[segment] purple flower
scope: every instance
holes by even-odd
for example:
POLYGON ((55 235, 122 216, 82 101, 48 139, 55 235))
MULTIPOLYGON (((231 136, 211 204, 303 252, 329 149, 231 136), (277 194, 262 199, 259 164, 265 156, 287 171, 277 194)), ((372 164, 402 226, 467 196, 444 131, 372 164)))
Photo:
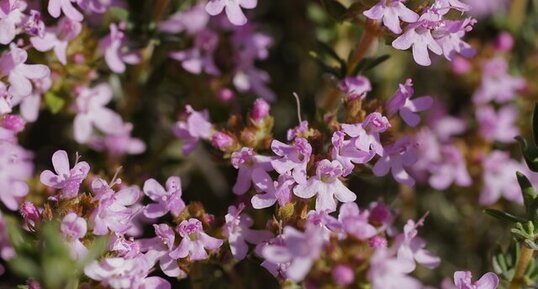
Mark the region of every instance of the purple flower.
POLYGON ((193 152, 196 147, 198 143, 199 139, 209 139, 211 135, 213 128, 212 124, 207 120, 209 120, 208 111, 195 111, 190 105, 186 105, 185 109, 187 114, 186 120, 177 122, 174 128, 174 134, 179 138, 183 140, 183 154, 187 155, 193 152))
POLYGON ((467 169, 465 161, 462 154, 458 148, 453 145, 443 145, 440 151, 441 156, 439 161, 430 165, 430 169, 431 175, 429 179, 429 184, 434 188, 438 190, 444 190, 454 183, 460 186, 466 187, 472 185, 472 180, 467 169))
POLYGON ((282 244, 267 245, 263 247, 262 254, 266 261, 276 264, 286 264, 286 269, 285 271, 286 277, 296 282, 302 281, 309 272, 312 265, 319 257, 322 247, 325 242, 323 236, 320 232, 320 228, 316 226, 308 226, 303 233, 290 226, 286 226, 281 236, 282 244))
POLYGON ((354 76, 348 76, 343 79, 338 87, 347 95, 347 100, 364 99, 367 93, 373 89, 370 82, 367 77, 361 76, 352 77, 354 76))
POLYGON ((218 149, 225 152, 229 150, 233 145, 234 143, 234 139, 228 133, 222 132, 217 132, 212 135, 211 140, 212 145, 218 149))
POLYGON ((522 166, 520 163, 510 158, 509 154, 507 152, 495 150, 482 161, 483 173, 482 177, 483 185, 480 195, 479 203, 483 205, 490 205, 498 201, 501 197, 501 196, 510 201, 517 203, 523 203, 523 201, 515 173, 517 170, 521 170, 522 166))
POLYGON ((88 251, 84 244, 79 240, 86 235, 87 229, 87 225, 86 220, 73 213, 69 213, 63 218, 60 229, 63 235, 67 238, 72 257, 77 260, 84 258, 88 251))
POLYGON ((409 271, 409 262, 410 261, 394 257, 388 249, 379 248, 381 249, 376 250, 370 260, 370 267, 367 274, 367 278, 371 283, 372 289, 399 289, 403 288, 410 289, 422 289, 423 285, 416 279, 408 275, 409 271))
POLYGON ((177 248, 170 252, 169 256, 174 259, 185 258, 189 256, 191 261, 204 260, 208 258, 206 250, 215 250, 221 247, 223 243, 223 241, 212 237, 208 235, 203 231, 202 224, 199 220, 192 218, 191 219, 182 221, 176 229, 182 238, 180 243, 177 248))
MULTIPOLYGON (((331 140, 332 144, 331 151, 331 157, 335 160, 340 162, 344 169, 342 176, 346 176, 350 174, 353 170, 356 164, 364 164, 370 161, 375 155, 375 153, 369 150, 365 151, 358 149, 356 143, 357 138, 346 139, 344 131, 336 131, 333 135, 331 140)), ((351 126, 346 126, 345 130, 355 136, 355 132, 351 126)))
POLYGON ((114 233, 111 237, 109 244, 109 250, 115 252, 118 256, 128 258, 133 258, 139 255, 141 251, 140 240, 134 240, 133 236, 128 239, 127 240, 123 234, 114 233))
POLYGON ((417 227, 422 225, 424 219, 422 219, 416 223, 412 220, 408 220, 407 224, 404 227, 404 232, 395 237, 393 246, 397 251, 397 259, 405 261, 407 271, 410 272, 414 270, 416 265, 415 262, 420 264, 430 269, 437 267, 440 263, 441 259, 424 248, 426 244, 424 240, 417 236, 417 227))
POLYGON ((370 238, 376 235, 378 230, 368 222, 369 215, 368 211, 360 212, 358 205, 355 203, 344 203, 340 208, 338 219, 342 225, 345 232, 351 235, 360 240, 365 240, 370 238))
POLYGON ((400 117, 404 120, 405 123, 412 127, 414 127, 418 125, 421 119, 417 112, 425 111, 431 107, 433 103, 432 97, 428 96, 419 97, 412 100, 411 99, 414 93, 413 84, 411 79, 407 79, 405 83, 399 85, 399 88, 392 97, 387 103, 386 107, 388 115, 391 116, 399 112, 400 117))
POLYGON ((20 112, 24 119, 30 122, 36 121, 38 117, 41 103, 41 98, 43 93, 49 90, 52 84, 52 81, 50 77, 46 77, 38 80, 33 80, 34 88, 31 94, 23 97, 19 97, 15 96, 14 103, 20 103, 20 112))
POLYGON ((359 150, 367 152, 374 152, 375 154, 382 155, 383 151, 383 147, 380 141, 379 134, 384 132, 391 127, 390 123, 386 117, 377 112, 373 112, 366 116, 366 117, 362 123, 354 124, 342 124, 342 131, 351 137, 355 145, 359 150))
POLYGON ((522 78, 513 76, 508 73, 508 63, 502 58, 498 57, 490 60, 485 63, 482 68, 483 71, 482 76, 481 84, 477 91, 473 94, 473 101, 478 104, 485 103, 491 101, 495 101, 499 103, 504 103, 513 100, 518 90, 519 91, 526 87, 526 81, 522 78))
POLYGON ((166 191, 155 179, 149 179, 145 181, 143 188, 144 194, 146 195, 155 202, 148 205, 144 208, 144 214, 146 217, 154 219, 165 215, 166 213, 171 212, 174 217, 178 217, 185 207, 185 204, 181 198, 182 193, 181 186, 181 181, 179 177, 173 176, 168 178, 166 185, 166 191))
POLYGON ((103 286, 115 289, 171 289, 171 285, 163 278, 154 276, 152 277, 146 277, 152 269, 153 265, 148 259, 150 259, 142 254, 134 258, 106 257, 101 262, 94 261, 85 267, 84 270, 85 275, 94 280, 100 282, 103 286))
POLYGON ((473 283, 472 280, 472 273, 468 271, 456 271, 454 274, 454 283, 457 289, 496 289, 499 284, 499 280, 498 276, 494 273, 490 272, 486 273, 478 280, 473 283))
POLYGON ((241 9, 241 8, 248 9, 254 9, 257 5, 257 0, 235 0, 231 1, 227 0, 209 0, 205 8, 208 14, 214 16, 220 14, 224 9, 228 19, 232 24, 240 26, 247 23, 247 19, 241 9))
POLYGON ((14 95, 21 96, 28 96, 32 91, 32 84, 30 80, 34 80, 46 78, 50 75, 50 70, 47 66, 39 64, 24 64, 27 60, 27 52, 12 43, 10 46, 10 51, 3 54, 0 58, 0 74, 7 75, 10 85, 9 92, 14 95))
POLYGON ((78 157, 73 168, 70 168, 69 159, 66 151, 62 150, 57 150, 52 157, 52 162, 55 172, 48 170, 43 171, 40 176, 40 181, 45 185, 57 189, 61 189, 61 198, 68 199, 76 197, 79 193, 79 189, 81 184, 88 174, 90 170, 90 166, 86 161, 78 162, 78 157))
POLYGON ((303 184, 298 184, 293 190, 294 194, 302 198, 308 199, 316 195, 316 211, 322 211, 327 210, 330 212, 336 211, 336 203, 335 198, 342 202, 352 202, 356 199, 356 195, 350 190, 338 179, 344 173, 344 169, 340 162, 335 160, 331 161, 324 159, 317 164, 316 175, 309 178, 307 182, 303 184))
POLYGON ((66 16, 71 19, 78 22, 82 21, 84 17, 83 16, 78 10, 74 8, 71 2, 76 2, 73 0, 50 0, 48 4, 48 11, 51 16, 55 18, 61 17, 60 16, 62 11, 65 16, 66 16))
POLYGON ((255 122, 258 122, 264 119, 270 115, 270 105, 264 100, 260 98, 258 98, 254 103, 252 110, 250 114, 251 119, 255 122))
POLYGON ((26 230, 30 231, 34 231, 36 223, 42 219, 42 217, 41 210, 32 203, 33 202, 25 201, 20 207, 19 211, 24 220, 24 224, 23 227, 26 230))
POLYGON ((307 137, 304 135, 307 134, 309 130, 309 125, 308 121, 302 121, 299 125, 287 131, 287 140, 290 141, 298 137, 303 137, 303 138, 307 137))
POLYGON ((228 209, 228 213, 225 217, 226 223, 224 227, 223 234, 227 237, 231 252, 235 259, 239 261, 245 258, 248 251, 248 247, 247 242, 255 245, 268 240, 273 236, 270 232, 265 230, 256 230, 250 229, 254 223, 251 217, 245 213, 242 213, 244 207, 243 203, 237 208, 231 205, 228 209))
POLYGON ((486 140, 493 141, 497 141, 505 143, 511 143, 515 142, 515 137, 520 134, 519 128, 518 128, 516 123, 519 113, 517 109, 514 106, 506 105, 497 112, 495 110, 492 106, 487 106, 481 107, 476 110, 476 117, 479 124, 479 129, 480 133, 486 140))
POLYGON ((396 34, 402 33, 402 30, 400 26, 400 20, 410 23, 416 22, 419 18, 419 15, 410 9, 405 6, 402 2, 405 2, 405 0, 380 0, 376 5, 362 13, 369 18, 375 20, 383 21, 384 26, 385 26, 391 31, 396 34))
POLYGON ((137 212, 133 207, 128 207, 137 203, 141 196, 140 189, 136 186, 126 187, 115 193, 111 188, 112 185, 108 185, 104 180, 97 179, 92 182, 92 191, 96 194, 95 198, 98 202, 98 206, 92 213, 90 218, 93 224, 93 235, 105 235, 110 231, 122 234, 124 233, 132 227, 132 219, 137 212))
POLYGON ((384 176, 391 172, 395 180, 400 183, 412 186, 415 184, 415 180, 408 174, 405 168, 414 164, 417 160, 417 148, 418 144, 413 140, 406 136, 399 139, 394 143, 386 146, 383 154, 374 166, 373 171, 376 176, 384 176))
POLYGON ((158 262, 161 269, 167 276, 183 278, 187 276, 185 272, 178 266, 177 260, 170 257, 169 254, 174 245, 175 237, 175 233, 171 227, 166 224, 154 224, 154 226, 156 237, 151 239, 142 241, 142 250, 148 249, 147 256, 155 262, 158 262))
POLYGON ((251 182, 255 182, 253 175, 256 170, 256 174, 266 174, 273 169, 271 162, 271 158, 266 156, 257 155, 252 148, 243 147, 238 151, 232 153, 231 158, 231 162, 234 168, 239 169, 238 174, 236 182, 233 188, 233 192, 239 195, 243 194, 248 191, 251 186, 251 182))
POLYGON ((121 28, 122 25, 118 26, 113 23, 110 26, 110 34, 101 40, 99 44, 100 49, 104 54, 106 63, 111 70, 116 73, 123 73, 126 68, 126 64, 135 64, 139 63, 141 58, 139 54, 134 52, 129 52, 126 45, 126 38, 121 28))
POLYGON ((53 50, 61 64, 67 64, 67 50, 69 42, 75 38, 82 30, 82 25, 78 22, 72 20, 68 18, 62 18, 58 23, 57 28, 47 28, 45 31, 43 36, 33 36, 30 40, 34 48, 39 51, 44 52, 51 50, 53 50))
POLYGON ((26 7, 26 3, 22 1, 14 0, 2 0, 0 3, 0 44, 6 45, 13 41, 17 33, 17 26, 21 23, 23 16, 22 12, 26 7))
POLYGON ((103 83, 92 88, 84 87, 80 89, 76 99, 76 103, 75 107, 77 114, 74 120, 74 132, 75 140, 80 143, 85 143, 90 140, 92 132, 92 127, 95 127, 107 134, 111 134, 119 132, 124 126, 120 115, 105 106, 112 98, 112 91, 109 85, 103 83))
POLYGON ((44 22, 42 20, 41 14, 40 12, 35 10, 31 10, 30 15, 26 16, 23 22, 23 29, 28 35, 33 36, 37 36, 42 37, 44 36, 45 26, 44 22))
POLYGON ((183 69, 191 73, 198 74, 204 72, 211 75, 219 75, 220 72, 214 61, 213 54, 217 48, 219 39, 217 34, 210 30, 206 29, 196 33, 194 41, 194 45, 191 49, 179 51, 171 52, 169 57, 181 62, 183 69))
POLYGON ((105 150, 109 152, 111 156, 118 157, 127 154, 135 155, 143 153, 146 149, 145 143, 140 139, 131 137, 131 133, 134 126, 130 123, 125 123, 119 131, 109 134, 102 137, 98 137, 91 139, 89 144, 92 149, 99 151, 103 151, 105 150))
POLYGON ((342 229, 342 224, 337 219, 330 215, 328 211, 318 211, 312 210, 308 212, 306 221, 308 226, 313 226, 318 227, 322 230, 320 233, 327 242, 330 241, 331 235, 335 232, 341 240, 344 237, 341 235, 342 229))
POLYGON ((253 196, 251 200, 252 206, 256 209, 261 209, 269 207, 278 202, 278 206, 283 206, 289 203, 292 197, 292 188, 295 184, 295 181, 291 175, 287 174, 283 174, 279 176, 277 181, 273 181, 271 177, 264 171, 259 169, 252 172, 252 180, 257 190, 264 192, 263 194, 257 194, 253 196))
POLYGON ((476 19, 472 18, 467 18, 463 20, 444 20, 441 26, 433 32, 436 40, 442 48, 445 58, 450 61, 454 60, 454 57, 458 54, 468 58, 473 57, 476 53, 475 49, 471 47, 472 46, 462 40, 466 33, 472 30, 473 26, 476 22, 476 19))
POLYGON ((297 183, 306 183, 306 173, 307 165, 310 159, 312 151, 312 148, 309 142, 303 138, 296 138, 291 146, 274 139, 271 144, 271 148, 273 151, 279 158, 273 159, 271 162, 272 167, 281 175, 289 172, 297 183))
POLYGON ((486 1, 478 0, 467 0, 467 2, 471 7, 469 13, 478 18, 485 18, 493 14, 499 13, 504 13, 507 9, 510 3, 510 0, 490 0, 486 1))
POLYGON ((195 35, 199 32, 206 28, 210 17, 204 9, 203 5, 199 4, 192 7, 186 10, 177 12, 171 16, 166 20, 159 23, 159 30, 163 32, 172 34, 179 33, 184 31, 191 35, 195 35))
POLYGON ((16 144, 4 141, 0 141, 0 199, 9 210, 16 211, 23 197, 27 195, 29 190, 26 180, 30 178, 33 172, 32 154, 16 144))
POLYGON ((393 47, 400 50, 406 50, 412 47, 413 57, 416 63, 423 66, 429 66, 431 62, 428 51, 429 50, 440 56, 443 52, 442 48, 432 36, 432 30, 438 27, 442 17, 432 10, 434 9, 430 9, 421 15, 417 22, 414 23, 407 26, 406 31, 392 42, 393 47))

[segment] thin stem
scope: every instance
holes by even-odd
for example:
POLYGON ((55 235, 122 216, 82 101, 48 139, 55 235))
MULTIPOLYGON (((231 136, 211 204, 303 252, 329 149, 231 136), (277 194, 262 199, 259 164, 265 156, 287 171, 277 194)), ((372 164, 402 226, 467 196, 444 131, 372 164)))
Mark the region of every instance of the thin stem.
POLYGON ((521 251, 520 254, 514 275, 510 283, 509 289, 522 289, 524 285, 524 276, 528 266, 533 257, 534 250, 530 248, 524 244, 520 244, 521 251))
POLYGON ((301 110, 301 106, 299 96, 298 97, 297 93, 293 92, 293 95, 295 98, 297 106, 297 114, 299 122, 299 124, 302 123, 301 110))
POLYGON ((353 72, 355 68, 359 63, 362 59, 370 47, 375 41, 378 35, 378 24, 374 20, 368 19, 365 24, 364 34, 363 34, 361 39, 348 64, 348 68, 347 73, 349 74, 353 72))

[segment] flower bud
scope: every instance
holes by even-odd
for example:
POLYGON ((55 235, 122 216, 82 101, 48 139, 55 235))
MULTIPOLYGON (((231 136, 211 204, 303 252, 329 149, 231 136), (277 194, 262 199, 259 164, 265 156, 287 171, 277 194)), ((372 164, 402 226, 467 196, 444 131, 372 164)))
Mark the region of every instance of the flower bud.
POLYGON ((369 242, 369 246, 374 249, 385 248, 387 247, 387 240, 384 238, 380 236, 375 236, 371 238, 370 238, 368 242, 369 242))
POLYGON ((261 99, 257 99, 254 104, 250 115, 253 121, 258 122, 262 120, 268 116, 270 111, 270 106, 265 100, 261 99))
POLYGON ((451 66, 453 73, 460 75, 469 72, 471 69, 471 65, 467 59, 457 56, 459 57, 455 57, 451 64, 451 66))
POLYGON ((20 116, 10 114, 12 115, 5 115, 2 120, 1 125, 2 127, 15 133, 19 133, 23 130, 26 123, 20 116))
POLYGON ((25 221, 30 227, 34 227, 37 221, 41 220, 41 213, 37 207, 32 203, 28 201, 26 201, 21 205, 20 209, 20 213, 23 218, 25 221))
POLYGON ((496 50, 501 52, 505 52, 509 51, 513 48, 514 44, 514 40, 511 34, 507 32, 502 32, 496 37, 494 45, 496 50))
POLYGON ((217 98, 221 101, 225 103, 231 101, 235 96, 235 94, 231 89, 227 88, 223 88, 218 91, 217 98))
POLYGON ((392 217, 392 214, 390 210, 387 206, 387 205, 381 202, 377 202, 372 208, 371 207, 369 220, 374 223, 382 223, 380 224, 386 223, 390 221, 392 217))
POLYGON ((347 265, 339 264, 334 267, 332 271, 332 277, 334 281, 337 285, 345 286, 351 284, 354 280, 354 273, 351 267, 347 265))
POLYGON ((212 135, 211 140, 211 144, 212 142, 213 146, 222 151, 226 151, 227 150, 233 145, 234 141, 232 137, 228 134, 223 132, 217 132, 212 135))

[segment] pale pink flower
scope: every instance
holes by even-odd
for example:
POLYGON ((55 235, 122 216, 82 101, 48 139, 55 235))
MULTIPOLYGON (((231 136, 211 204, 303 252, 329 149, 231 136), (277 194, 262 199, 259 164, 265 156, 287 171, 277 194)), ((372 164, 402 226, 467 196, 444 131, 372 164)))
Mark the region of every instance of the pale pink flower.
POLYGON ((69 159, 66 151, 62 150, 57 150, 52 157, 52 162, 55 172, 48 170, 43 171, 40 176, 40 181, 47 186, 61 190, 60 196, 65 199, 75 198, 78 195, 80 186, 86 177, 90 170, 90 166, 86 161, 78 162, 78 157, 73 168, 70 168, 69 159))

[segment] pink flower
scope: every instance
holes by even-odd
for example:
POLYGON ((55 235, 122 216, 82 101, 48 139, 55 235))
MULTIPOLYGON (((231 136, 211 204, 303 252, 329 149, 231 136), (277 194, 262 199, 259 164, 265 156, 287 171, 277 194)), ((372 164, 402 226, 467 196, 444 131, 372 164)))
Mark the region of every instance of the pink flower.
POLYGON ((408 137, 404 136, 392 144, 386 146, 383 155, 376 163, 374 166, 373 171, 376 176, 384 176, 391 172, 395 180, 401 183, 411 186, 415 185, 415 180, 408 174, 405 168, 414 164, 417 160, 417 143, 408 137))
POLYGON ((423 239, 417 236, 418 232, 416 227, 423 225, 423 219, 422 219, 416 223, 412 220, 408 220, 407 224, 404 227, 404 232, 395 237, 393 246, 397 251, 397 258, 400 260, 404 260, 408 267, 407 269, 409 273, 414 270, 416 265, 415 262, 424 266, 427 268, 432 269, 436 267, 440 264, 441 259, 424 248, 426 243, 423 239))
POLYGON ((335 234, 341 239, 343 238, 342 234, 342 224, 337 219, 330 215, 328 211, 318 211, 312 210, 308 212, 306 221, 308 226, 313 226, 317 227, 321 229, 320 233, 327 242, 330 241, 331 235, 335 234))
POLYGON ((115 193, 111 188, 112 185, 108 185, 104 180, 97 179, 92 182, 92 191, 96 194, 95 198, 98 202, 98 206, 92 213, 90 218, 93 224, 93 235, 105 235, 110 231, 122 234, 129 230, 132 226, 132 220, 137 211, 131 206, 138 202, 141 196, 140 189, 136 186, 126 187, 115 193))
POLYGON ((80 186, 83 181, 86 177, 90 169, 89 165, 86 161, 80 162, 76 161, 74 166, 71 170, 69 163, 69 159, 65 150, 57 150, 52 157, 52 161, 55 173, 49 170, 43 171, 40 176, 40 181, 47 186, 57 189, 61 189, 61 193, 60 196, 65 199, 75 198, 78 195, 80 186))
POLYGON ((368 211, 360 212, 358 205, 355 203, 344 203, 340 208, 338 219, 342 225, 345 232, 351 235, 360 240, 365 240, 374 236, 377 234, 377 230, 375 227, 368 223, 368 219, 369 215, 368 211))
POLYGON ((304 137, 303 135, 307 133, 309 130, 309 125, 308 121, 302 121, 299 125, 287 131, 287 140, 290 141, 298 137, 304 137))
POLYGON ((272 160, 271 164, 276 171, 281 175, 289 172, 297 183, 306 183, 306 169, 312 152, 312 148, 309 142, 303 138, 296 138, 291 146, 274 139, 271 144, 271 148, 278 158, 272 160))
POLYGON ((0 201, 2 201, 8 210, 16 211, 23 197, 27 195, 29 190, 26 180, 30 178, 33 172, 32 154, 16 144, 4 141, 0 141, 0 201))
POLYGON ((269 174, 262 170, 255 170, 252 174, 252 181, 254 182, 256 189, 257 189, 265 193, 261 194, 257 194, 252 197, 251 202, 254 209, 261 209, 269 207, 278 202, 278 206, 283 206, 289 203, 292 197, 291 192, 292 192, 292 188, 296 183, 291 175, 287 174, 280 175, 277 181, 273 181, 269 174))
POLYGON ((22 1, 14 0, 2 0, 0 3, 0 44, 6 45, 13 41, 17 33, 17 26, 22 22, 23 16, 22 12, 26 7, 26 3, 22 1))
POLYGON ((510 158, 509 154, 507 152, 495 150, 490 153, 482 162, 483 172, 482 176, 483 184, 479 201, 483 205, 490 205, 495 203, 502 197, 510 201, 521 204, 523 201, 522 197, 515 173, 517 171, 522 169, 522 165, 518 162, 510 158))
POLYGON ((87 225, 85 219, 78 216, 72 212, 66 215, 63 219, 60 228, 63 235, 67 238, 72 257, 77 260, 84 258, 87 253, 87 249, 84 245, 80 240, 82 238, 86 235, 87 229, 87 225))
POLYGON ((75 108, 77 112, 77 114, 74 120, 74 132, 75 140, 80 143, 86 143, 91 139, 92 129, 94 126, 106 134, 113 134, 119 132, 124 126, 120 115, 105 106, 112 100, 112 91, 109 85, 103 83, 91 88, 85 87, 81 88, 77 96, 75 108))
POLYGON ((399 85, 399 88, 387 103, 386 107, 388 115, 391 116, 399 112, 400 117, 404 120, 405 123, 412 127, 417 126, 420 122, 420 116, 416 113, 427 110, 433 105, 433 101, 432 97, 428 96, 419 97, 412 100, 411 99, 414 93, 413 84, 411 79, 407 79, 405 83, 399 85))
POLYGON ((29 15, 25 17, 24 21, 23 28, 26 33, 31 36, 36 36, 43 37, 44 35, 45 29, 45 25, 43 21, 42 20, 41 14, 40 12, 35 10, 31 10, 29 15))
POLYGON ((126 38, 121 28, 121 24, 119 28, 116 24, 112 23, 110 26, 110 34, 101 40, 99 44, 100 49, 104 54, 106 63, 111 70, 116 73, 123 73, 126 68, 126 64, 136 64, 140 62, 140 56, 138 53, 126 51, 128 49, 126 45, 126 38))
POLYGON ((239 207, 231 206, 228 209, 228 213, 225 217, 226 225, 225 223, 223 234, 227 237, 231 252, 235 259, 239 261, 245 258, 248 251, 248 247, 247 242, 255 245, 268 240, 273 236, 270 232, 265 230, 256 230, 250 229, 254 223, 251 217, 245 213, 243 213, 244 206, 242 203, 239 207))
POLYGON ((151 239, 142 241, 143 245, 143 250, 147 250, 146 256, 155 262, 158 262, 161 269, 167 276, 183 278, 187 276, 185 272, 179 267, 177 261, 169 256, 169 254, 174 245, 175 237, 175 233, 171 227, 166 224, 154 224, 153 226, 157 237, 151 239))
POLYGON ((187 50, 175 51, 170 53, 171 58, 181 62, 183 69, 191 73, 198 74, 204 72, 211 75, 217 75, 221 73, 214 62, 213 55, 217 48, 219 39, 217 34, 210 30, 206 29, 196 33, 194 41, 194 47, 187 50))
POLYGON ((155 179, 149 179, 145 181, 143 188, 144 194, 157 203, 148 204, 144 209, 144 215, 149 218, 157 218, 165 215, 166 213, 171 212, 174 217, 178 217, 185 207, 185 204, 181 198, 182 193, 181 186, 181 181, 179 177, 173 176, 174 177, 169 177, 166 183, 166 191, 155 179))
POLYGON ((443 145, 440 151, 441 157, 437 163, 430 164, 430 171, 432 174, 429 179, 429 184, 434 188, 438 190, 443 190, 449 187, 453 183, 465 187, 472 185, 472 180, 467 169, 464 157, 458 148, 453 145, 443 145))
POLYGON ((125 155, 125 154, 136 155, 143 153, 146 149, 145 143, 140 139, 132 137, 131 134, 133 127, 132 123, 125 123, 120 130, 116 132, 108 134, 103 137, 98 137, 91 139, 89 144, 92 149, 99 151, 108 151, 112 157, 119 157, 125 155))
MULTIPOLYGON (((266 156, 257 155, 252 148, 243 147, 238 151, 231 154, 231 162, 233 167, 239 170, 236 182, 233 188, 233 193, 240 195, 246 193, 251 186, 251 182, 255 182, 254 177, 255 173, 261 175, 273 170, 271 163, 271 158, 266 156)), ((267 178, 271 178, 268 175, 267 178)))
POLYGON ((252 110, 250 114, 251 119, 255 122, 258 122, 264 119, 270 115, 270 106, 264 99, 258 98, 254 103, 252 110))
POLYGON ((169 256, 174 259, 185 258, 189 256, 191 261, 204 260, 208 258, 206 250, 215 250, 221 247, 223 243, 223 241, 212 237, 208 235, 203 231, 202 224, 199 220, 192 218, 191 219, 182 221, 176 229, 182 238, 180 243, 177 248, 170 252, 169 256))
POLYGON ((302 198, 308 199, 316 195, 316 210, 319 211, 327 210, 331 212, 336 210, 336 203, 335 198, 342 202, 352 202, 356 199, 356 195, 343 184, 338 178, 341 177, 344 171, 343 166, 337 160, 331 161, 324 159, 317 164, 316 175, 309 178, 307 182, 303 184, 298 184, 293 190, 294 194, 302 198))
POLYGON ((58 23, 57 27, 53 28, 47 28, 45 31, 43 36, 33 36, 30 40, 35 49, 42 52, 53 50, 61 64, 67 64, 67 50, 69 42, 75 38, 81 32, 82 28, 81 24, 68 18, 62 18, 58 23))
POLYGON ((473 102, 479 104, 491 101, 495 101, 498 103, 504 103, 513 100, 517 93, 519 91, 526 87, 526 82, 524 78, 513 76, 508 73, 508 63, 503 58, 497 57, 486 62, 482 67, 482 78, 480 87, 476 91, 473 96, 473 102))
POLYGON ((185 109, 187 114, 186 120, 177 122, 173 130, 175 135, 179 138, 183 140, 183 154, 187 155, 193 152, 200 139, 209 139, 213 130, 213 125, 209 121, 208 111, 195 111, 190 105, 186 105, 185 109))
POLYGON ((462 40, 466 33, 471 31, 477 20, 473 18, 467 18, 463 20, 444 20, 442 25, 433 32, 436 40, 442 48, 445 58, 450 61, 454 60, 455 56, 458 54, 468 58, 473 57, 476 53, 475 49, 471 47, 471 45, 462 40))
POLYGON ((421 15, 417 22, 414 23, 407 26, 406 31, 392 42, 393 47, 400 50, 406 50, 412 47, 413 57, 416 63, 423 66, 429 66, 431 62, 428 52, 429 50, 440 56, 443 52, 442 48, 432 36, 432 30, 438 27, 441 20, 441 16, 437 14, 432 9, 428 9, 425 13, 421 15))
POLYGON ((353 283, 355 279, 355 274, 353 268, 350 266, 342 264, 339 264, 332 268, 331 274, 333 279, 336 284, 341 286, 345 286, 349 285, 353 283))
POLYGON ((66 16, 71 19, 78 22, 82 21, 84 17, 83 16, 78 10, 74 8, 71 2, 75 2, 75 0, 50 0, 48 4, 48 11, 51 16, 55 18, 59 18, 62 11, 65 16, 66 16))
POLYGON ((366 117, 362 123, 354 124, 342 124, 342 131, 351 137, 354 144, 359 150, 367 152, 373 152, 379 155, 381 155, 383 151, 383 147, 381 143, 379 135, 391 127, 390 123, 386 117, 377 112, 373 112, 366 116, 366 117))
POLYGON ((262 253, 263 257, 269 262, 276 265, 281 264, 285 264, 285 276, 295 282, 300 282, 305 278, 314 262, 319 258, 320 253, 325 241, 319 227, 315 226, 308 226, 303 233, 290 226, 286 226, 281 236, 282 243, 263 246, 262 253))
POLYGON ((50 70, 47 66, 39 64, 24 64, 27 60, 27 52, 12 43, 10 46, 10 51, 3 54, 0 58, 0 75, 7 75, 10 85, 9 92, 14 95, 21 96, 28 96, 32 91, 32 84, 30 80, 36 80, 45 78, 49 76, 50 70))
POLYGON ((478 280, 473 283, 471 277, 472 279, 472 273, 468 271, 456 271, 454 274, 454 283, 457 289, 496 289, 499 284, 499 280, 498 276, 494 273, 490 272, 486 273, 478 280))
POLYGON ((332 145, 330 152, 333 159, 340 162, 344 169, 342 176, 346 176, 351 174, 356 164, 364 164, 370 161, 375 155, 375 153, 369 150, 364 151, 359 149, 356 144, 357 138, 346 139, 346 131, 352 135, 358 136, 359 135, 357 131, 353 129, 353 126, 347 125, 343 125, 342 131, 336 131, 333 135, 331 139, 332 145))
POLYGON ((209 0, 205 8, 208 14, 215 16, 219 14, 224 10, 228 19, 232 24, 240 26, 246 24, 247 19, 241 9, 241 8, 248 9, 254 9, 257 5, 257 0, 236 0, 232 1, 226 0, 209 0))
POLYGON ((364 15, 369 18, 375 20, 383 21, 383 24, 391 31, 396 34, 400 34, 402 30, 400 26, 400 20, 410 23, 416 22, 419 18, 419 15, 410 9, 405 6, 402 2, 405 2, 405 0, 381 0, 371 8, 363 12, 364 15))
POLYGON ((501 107, 497 113, 492 106, 487 106, 479 107, 476 111, 476 117, 479 124, 479 132, 486 140, 493 141, 497 141, 505 143, 511 143, 515 142, 515 137, 520 134, 520 132, 516 122, 519 114, 518 110, 513 106, 508 105, 501 107))
POLYGON ((339 87, 347 96, 347 100, 361 99, 361 100, 365 98, 367 93, 373 89, 369 80, 369 79, 363 76, 358 76, 354 77, 352 76, 348 76, 343 79, 340 83, 339 87))
POLYGON ((416 279, 408 275, 409 271, 409 261, 404 259, 395 258, 388 249, 379 248, 375 252, 370 260, 370 267, 367 274, 367 278, 371 283, 372 289, 399 289, 403 288, 410 289, 422 289, 423 285, 416 279))
POLYGON ((160 277, 147 277, 153 266, 148 257, 142 255, 136 256, 138 257, 128 259, 119 257, 105 257, 101 262, 94 261, 84 268, 85 275, 94 280, 100 282, 103 286, 112 288, 113 289, 171 289, 171 286, 168 281, 160 277))
POLYGON ((179 33, 184 31, 191 35, 195 35, 199 32, 206 28, 209 21, 210 17, 205 10, 202 4, 194 6, 191 8, 177 12, 164 21, 160 21, 158 29, 163 32, 172 34, 179 33))
POLYGON ((21 206, 19 210, 21 215, 24 219, 24 223, 23 228, 26 230, 30 231, 34 231, 35 226, 37 222, 41 220, 42 218, 41 210, 32 203, 33 202, 25 201, 21 206))

